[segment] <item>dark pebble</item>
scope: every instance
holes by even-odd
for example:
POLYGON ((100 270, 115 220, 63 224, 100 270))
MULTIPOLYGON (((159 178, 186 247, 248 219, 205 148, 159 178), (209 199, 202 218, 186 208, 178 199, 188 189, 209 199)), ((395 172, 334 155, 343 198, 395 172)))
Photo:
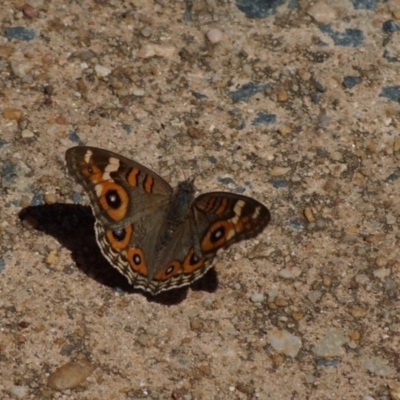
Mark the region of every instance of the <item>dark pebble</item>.
POLYGON ((122 127, 128 136, 129 135, 133 132, 131 131, 133 131, 130 125, 124 124, 123 123, 122 127))
POLYGON ((291 220, 288 222, 288 226, 298 230, 304 230, 305 228, 304 223, 302 221, 295 219, 296 220, 291 220))
POLYGON ((242 86, 242 87, 235 91, 230 92, 231 99, 232 99, 234 103, 244 100, 248 99, 259 92, 263 91, 270 85, 266 84, 262 84, 251 82, 242 86))
POLYGON ((276 115, 274 114, 269 114, 262 112, 258 112, 256 118, 252 121, 252 125, 254 126, 263 125, 267 125, 272 124, 276 122, 276 115))
POLYGON ((23 41, 29 41, 33 40, 36 36, 37 35, 37 31, 31 28, 21 27, 10 27, 5 29, 5 33, 6 37, 10 40, 15 39, 23 41))
POLYGON ((234 192, 240 194, 244 193, 245 192, 245 188, 242 186, 238 186, 240 187, 235 188, 234 192))
POLYGON ((2 259, 0 259, 0 272, 1 274, 4 270, 5 268, 5 264, 6 265, 4 260, 2 259))
POLYGON ((386 86, 388 87, 383 87, 379 97, 385 97, 393 101, 395 101, 400 102, 400 86, 386 86))
POLYGON ((386 33, 391 33, 400 30, 400 25, 393 20, 388 20, 384 22, 382 26, 382 30, 386 33))
POLYGON ((274 178, 270 180, 274 188, 278 189, 287 187, 288 185, 288 181, 282 178, 274 178))
POLYGON ((336 46, 353 47, 358 47, 363 43, 364 39, 363 32, 358 29, 347 29, 343 32, 333 30, 329 25, 321 24, 319 27, 322 32, 328 34, 333 41, 336 46))
POLYGON ((320 101, 320 97, 316 94, 312 94, 311 97, 311 99, 314 104, 318 104, 320 101))
POLYGON ((385 48, 383 55, 384 58, 390 62, 397 62, 399 61, 397 57, 395 57, 391 56, 388 50, 386 49, 385 48))
POLYGON ((340 364, 340 360, 332 360, 322 359, 318 359, 316 363, 318 365, 316 366, 331 367, 336 367, 340 364))
POLYGON ((32 206, 36 206, 41 205, 44 203, 44 198, 43 194, 39 193, 36 193, 32 198, 30 205, 32 206))
POLYGON ((3 184, 3 188, 4 187, 6 183, 10 184, 16 180, 17 176, 17 166, 13 163, 9 161, 5 161, 1 170, 1 176, 3 184))
POLYGON ((325 88, 321 83, 313 79, 312 78, 312 82, 311 82, 316 90, 321 93, 324 93, 326 89, 325 88))
POLYGON ((76 204, 80 204, 81 203, 83 198, 82 195, 81 195, 77 193, 73 193, 71 197, 73 202, 76 204))
POLYGON ((207 98, 207 96, 201 93, 195 91, 191 91, 192 95, 196 98, 200 100, 203 99, 207 98))
POLYGON ((68 134, 69 138, 71 141, 80 145, 84 145, 84 142, 83 142, 75 131, 69 131, 68 134))
POLYGON ((359 77, 350 76, 346 76, 343 81, 342 84, 344 88, 346 88, 350 89, 362 82, 362 79, 359 77))
POLYGON ((226 178, 218 178, 218 181, 223 184, 228 184, 233 183, 233 179, 229 177, 224 177, 226 178))
POLYGON ((208 162, 209 160, 212 164, 216 164, 217 162, 217 160, 215 156, 208 156, 208 162))
POLYGON ((281 5, 285 3, 285 0, 236 0, 236 5, 238 9, 242 12, 249 18, 260 19, 276 13, 276 8, 281 5))
POLYGON ((399 177, 398 173, 394 173, 396 172, 392 173, 384 180, 385 182, 394 181, 398 179, 399 177))
POLYGON ((360 9, 375 10, 377 6, 377 0, 351 0, 352 3, 354 8, 356 9, 360 9))

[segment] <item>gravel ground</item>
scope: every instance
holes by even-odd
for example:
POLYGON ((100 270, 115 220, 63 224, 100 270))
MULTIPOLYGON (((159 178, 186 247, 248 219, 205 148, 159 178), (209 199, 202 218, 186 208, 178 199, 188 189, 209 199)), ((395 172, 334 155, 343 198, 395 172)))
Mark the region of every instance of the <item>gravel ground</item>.
POLYGON ((2 399, 325 399, 400 400, 400 299, 399 223, 400 97, 400 2, 377 0, 300 1, 292 0, 181 1, 149 0, 18 1, 3 0, 0 5, 0 177, 1 181, 0 260, 0 391, 2 399), (103 258, 95 242, 92 217, 86 193, 66 172, 64 152, 79 143, 116 151, 153 169, 174 186, 187 176, 195 176, 199 193, 216 190, 242 193, 262 201, 271 210, 272 222, 257 238, 236 244, 216 257, 214 269, 192 286, 153 297, 135 289, 103 258))

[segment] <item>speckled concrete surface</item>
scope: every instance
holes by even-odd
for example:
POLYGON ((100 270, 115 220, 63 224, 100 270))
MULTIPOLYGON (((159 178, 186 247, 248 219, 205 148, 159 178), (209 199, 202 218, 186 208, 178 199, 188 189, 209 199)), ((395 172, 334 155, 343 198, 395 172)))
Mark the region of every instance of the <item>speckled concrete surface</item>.
POLYGON ((4 1, 0 3, 1 29, 0 56, 0 162, 1 166, 0 277, 0 391, 2 399, 358 399, 399 399, 400 299, 399 228, 400 88, 400 1, 359 0, 321 1, 141 1, 4 1), (124 279, 102 257, 95 242, 87 196, 65 171, 64 152, 76 144, 93 145, 121 153, 148 166, 174 185, 185 177, 194 175, 199 192, 222 190, 244 193, 261 201, 271 210, 272 222, 258 238, 240 243, 217 256, 216 269, 192 287, 153 298, 129 287, 124 279), (64 386, 55 384, 58 376, 70 382, 64 386))

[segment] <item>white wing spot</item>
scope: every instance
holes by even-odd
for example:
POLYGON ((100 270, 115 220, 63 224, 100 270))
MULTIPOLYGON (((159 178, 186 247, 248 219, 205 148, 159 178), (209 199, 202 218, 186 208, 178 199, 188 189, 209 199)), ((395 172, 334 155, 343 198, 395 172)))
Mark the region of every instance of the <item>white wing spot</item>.
POLYGON ((92 157, 93 153, 91 150, 87 150, 86 154, 85 152, 84 160, 86 164, 89 164, 92 157))
POLYGON ((246 203, 242 200, 238 200, 235 205, 234 208, 234 212, 235 216, 230 219, 230 223, 231 222, 235 225, 237 224, 240 219, 242 213, 243 207, 245 204, 246 203))
POLYGON ((102 196, 103 190, 103 185, 101 184, 96 184, 95 187, 95 191, 98 198, 100 198, 101 194, 102 196))
POLYGON ((257 219, 260 213, 260 207, 256 207, 254 212, 251 217, 253 219, 257 219))
POLYGON ((111 178, 111 173, 116 171, 119 169, 120 163, 118 159, 114 157, 110 157, 109 160, 109 162, 105 169, 103 174, 102 177, 103 180, 113 181, 111 178))

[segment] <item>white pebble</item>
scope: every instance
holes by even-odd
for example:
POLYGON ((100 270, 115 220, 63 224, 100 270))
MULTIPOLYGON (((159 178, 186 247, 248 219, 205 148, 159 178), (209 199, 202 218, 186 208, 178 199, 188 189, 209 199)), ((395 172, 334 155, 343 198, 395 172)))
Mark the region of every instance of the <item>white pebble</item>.
POLYGON ((138 88, 134 89, 132 93, 134 94, 132 95, 139 97, 143 97, 145 94, 145 90, 141 88, 138 88))
POLYGON ((216 44, 220 42, 222 37, 222 33, 220 30, 216 29, 210 29, 207 33, 207 37, 209 41, 213 44, 216 44))
POLYGON ((253 303, 258 303, 264 301, 264 295, 261 293, 255 293, 251 295, 251 298, 250 298, 253 303))
POLYGON ((302 342, 300 338, 283 329, 284 330, 278 330, 271 332, 268 336, 268 342, 277 352, 282 353, 293 358, 297 355, 302 346, 302 342))
POLYGON ((23 129, 21 132, 21 137, 24 138, 30 138, 34 137, 34 133, 28 129, 23 129))
POLYGON ((29 387, 27 386, 23 386, 15 385, 10 389, 10 393, 15 397, 19 399, 22 399, 27 397, 29 393, 29 387))
POLYGON ((10 61, 10 66, 13 73, 17 76, 21 78, 23 77, 27 74, 34 68, 34 64, 28 61, 19 61, 14 60, 10 61))
POLYGON ((101 65, 97 64, 94 69, 95 69, 96 74, 98 78, 102 78, 108 76, 111 72, 112 71, 108 68, 101 65))

